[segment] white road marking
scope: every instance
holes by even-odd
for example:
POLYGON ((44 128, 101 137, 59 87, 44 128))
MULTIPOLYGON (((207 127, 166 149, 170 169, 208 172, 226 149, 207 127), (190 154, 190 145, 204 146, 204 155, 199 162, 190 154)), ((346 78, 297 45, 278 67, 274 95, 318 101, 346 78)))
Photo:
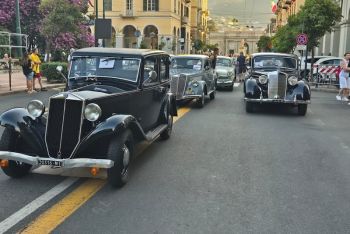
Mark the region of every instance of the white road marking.
POLYGON ((238 87, 240 84, 241 83, 234 83, 234 87, 238 87))
POLYGON ((34 200, 30 203, 7 218, 0 223, 0 233, 3 233, 7 231, 19 222, 42 206, 61 193, 76 182, 79 178, 67 178, 59 184, 54 187, 34 200))

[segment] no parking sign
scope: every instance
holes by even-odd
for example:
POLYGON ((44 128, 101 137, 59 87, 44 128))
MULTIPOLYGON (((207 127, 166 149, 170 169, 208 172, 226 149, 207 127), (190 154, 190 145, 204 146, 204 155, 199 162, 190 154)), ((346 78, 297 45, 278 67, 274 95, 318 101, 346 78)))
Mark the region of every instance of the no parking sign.
POLYGON ((308 38, 307 34, 301 33, 303 34, 299 34, 296 39, 297 45, 306 45, 308 42, 308 38))

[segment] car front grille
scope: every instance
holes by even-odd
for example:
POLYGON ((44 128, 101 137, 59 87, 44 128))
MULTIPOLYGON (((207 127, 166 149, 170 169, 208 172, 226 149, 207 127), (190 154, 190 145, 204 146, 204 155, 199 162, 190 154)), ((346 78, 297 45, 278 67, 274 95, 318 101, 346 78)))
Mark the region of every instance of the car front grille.
POLYGON ((180 76, 176 76, 172 77, 171 84, 171 92, 176 95, 177 99, 182 98, 186 87, 186 75, 178 75, 180 76))
POLYGON ((276 72, 275 72, 268 74, 268 98, 279 99, 284 99, 286 95, 287 85, 287 76, 284 74, 276 72))
POLYGON ((82 120, 82 111, 83 101, 74 99, 52 98, 50 101, 49 112, 46 130, 46 140, 49 156, 55 158, 69 158, 73 152, 80 140, 82 120))

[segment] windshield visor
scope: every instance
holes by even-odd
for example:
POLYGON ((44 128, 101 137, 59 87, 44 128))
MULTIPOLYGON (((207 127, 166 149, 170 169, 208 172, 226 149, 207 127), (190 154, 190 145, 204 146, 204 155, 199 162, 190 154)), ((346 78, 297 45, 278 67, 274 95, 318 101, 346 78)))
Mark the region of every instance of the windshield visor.
POLYGON ((105 77, 125 80, 135 82, 137 81, 138 73, 140 65, 140 59, 128 58, 98 57, 73 57, 71 64, 71 70, 70 68, 69 78, 90 77, 105 77))

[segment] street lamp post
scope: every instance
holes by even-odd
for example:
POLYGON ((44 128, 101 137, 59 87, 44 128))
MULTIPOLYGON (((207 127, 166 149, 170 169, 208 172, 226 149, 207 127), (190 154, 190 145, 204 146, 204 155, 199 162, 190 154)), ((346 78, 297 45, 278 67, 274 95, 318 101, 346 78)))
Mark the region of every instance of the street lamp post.
MULTIPOLYGON (((19 0, 16 0, 16 32, 18 35, 17 39, 18 45, 19 46, 23 45, 22 44, 21 35, 20 36, 21 32, 20 19, 20 15, 19 0)), ((18 54, 21 58, 22 56, 22 52, 21 47, 18 47, 18 54)))

